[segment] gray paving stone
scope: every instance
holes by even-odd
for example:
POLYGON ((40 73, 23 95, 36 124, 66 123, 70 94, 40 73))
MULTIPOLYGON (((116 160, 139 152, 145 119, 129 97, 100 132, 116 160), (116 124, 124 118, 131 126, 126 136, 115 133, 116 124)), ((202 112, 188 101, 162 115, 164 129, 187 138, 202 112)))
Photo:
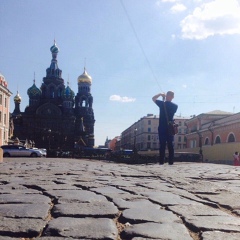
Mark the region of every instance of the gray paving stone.
POLYGON ((69 237, 81 239, 106 239, 113 240, 117 239, 118 233, 118 231, 115 224, 113 220, 105 218, 96 218, 98 219, 90 218, 71 218, 59 217, 61 218, 54 219, 50 222, 46 230, 44 235, 47 236, 56 236, 69 237))
POLYGON ((203 232, 202 235, 202 240, 239 240, 240 238, 240 233, 227 232, 215 231, 209 231, 207 232, 203 232))
POLYGON ((79 238, 65 237, 38 237, 35 239, 46 240, 79 240, 79 238))
POLYGON ((178 195, 174 194, 170 192, 141 192, 143 195, 148 197, 148 198, 156 203, 158 203, 165 206, 174 205, 180 205, 185 204, 183 205, 195 204, 196 202, 182 197, 178 195))
POLYGON ((48 190, 50 191, 46 191, 46 193, 53 197, 55 197, 57 198, 59 203, 65 203, 82 202, 101 201, 107 201, 105 197, 86 190, 48 190))
POLYGON ((149 201, 150 200, 140 198, 138 199, 132 198, 134 199, 126 200, 117 198, 112 200, 117 205, 120 210, 131 208, 145 209, 151 207, 151 208, 160 209, 160 206, 149 201))
POLYGON ((240 203, 239 196, 239 192, 237 193, 231 193, 228 191, 223 191, 223 192, 216 194, 207 194, 209 195, 201 194, 197 194, 197 196, 199 196, 207 200, 209 200, 213 202, 215 202, 223 206, 227 206, 231 205, 233 207, 231 208, 236 208, 240 209, 240 203))
POLYGON ((185 221, 189 223, 195 230, 212 231, 218 230, 219 231, 231 231, 240 232, 240 219, 236 217, 230 215, 228 216, 194 216, 185 218, 185 221))
POLYGON ((19 238, 13 237, 0 236, 0 240, 19 240, 19 238))
POLYGON ((92 216, 99 217, 110 217, 114 218, 118 213, 118 209, 113 203, 109 202, 100 202, 94 201, 90 203, 80 203, 62 204, 58 204, 54 206, 53 211, 53 215, 59 217, 59 216, 78 217, 85 217, 87 216, 92 217, 92 216))
POLYGON ((90 190, 95 192, 103 194, 107 193, 111 193, 112 195, 112 193, 123 194, 127 192, 125 191, 124 191, 112 186, 103 186, 105 187, 95 188, 91 188, 90 190))
POLYGON ((21 237, 29 238, 36 237, 38 236, 46 225, 46 221, 39 219, 22 218, 18 218, 0 217, 0 236, 5 237, 18 237, 18 239, 21 237))
POLYGON ((80 188, 69 184, 57 184, 53 183, 51 184, 47 183, 49 184, 37 184, 38 188, 39 186, 43 191, 56 190, 80 190, 80 188))
POLYGON ((189 205, 181 205, 169 206, 168 208, 172 211, 176 213, 181 216, 185 217, 198 216, 230 216, 227 213, 218 209, 198 203, 199 204, 189 205))
POLYGON ((0 189, 0 195, 3 194, 42 194, 42 191, 38 191, 38 190, 23 188, 25 189, 15 189, 11 187, 5 186, 7 187, 2 187, 2 189, 0 189))
POLYGON ((135 223, 146 222, 168 223, 179 222, 177 223, 182 223, 181 219, 179 218, 175 215, 172 212, 161 209, 149 208, 142 208, 140 212, 139 209, 140 208, 134 208, 130 209, 127 209, 122 212, 122 218, 123 218, 125 222, 135 223))
POLYGON ((124 230, 122 234, 123 235, 123 239, 130 239, 134 237, 141 237, 153 239, 159 239, 166 240, 164 239, 173 240, 193 240, 190 236, 188 231, 184 225, 176 223, 170 223, 172 224, 166 223, 162 224, 156 223, 144 223, 140 224, 136 224, 129 227, 125 229, 124 230))
POLYGON ((7 204, 14 203, 26 203, 24 204, 33 203, 40 203, 49 204, 51 203, 51 199, 50 198, 43 195, 37 194, 24 194, 20 193, 18 194, 1 194, 0 197, 0 204, 4 204, 9 203, 7 204))
POLYGON ((48 204, 42 204, 39 203, 35 204, 4 204, 0 205, 0 216, 2 217, 21 218, 34 218, 45 219, 48 217, 48 213, 50 209, 50 205, 48 204))

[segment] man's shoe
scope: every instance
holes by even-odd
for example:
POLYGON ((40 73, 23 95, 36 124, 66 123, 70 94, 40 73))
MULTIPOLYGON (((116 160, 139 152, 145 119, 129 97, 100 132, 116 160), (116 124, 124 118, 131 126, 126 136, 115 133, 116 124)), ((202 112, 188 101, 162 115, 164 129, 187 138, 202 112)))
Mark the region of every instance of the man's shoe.
POLYGON ((159 165, 164 165, 164 162, 159 162, 159 165))
POLYGON ((169 162, 169 165, 173 165, 173 162, 169 162))

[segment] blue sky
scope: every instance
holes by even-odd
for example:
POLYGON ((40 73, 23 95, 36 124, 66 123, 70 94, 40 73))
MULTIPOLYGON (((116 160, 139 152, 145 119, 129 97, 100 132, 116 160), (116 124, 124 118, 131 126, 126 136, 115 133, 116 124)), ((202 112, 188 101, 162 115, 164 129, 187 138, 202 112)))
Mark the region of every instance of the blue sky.
POLYGON ((120 135, 125 129, 149 113, 158 114, 158 109, 151 99, 153 95, 170 90, 175 92, 174 100, 179 106, 177 114, 186 117, 216 110, 238 113, 240 109, 240 0, 234 0, 62 0, 0 0, 0 71, 5 77, 13 94, 11 101, 11 113, 14 108, 13 98, 18 91, 22 98, 21 111, 28 105, 27 89, 32 86, 35 72, 36 84, 39 88, 51 61, 50 49, 55 39, 60 51, 58 55, 58 64, 66 85, 68 80, 73 91, 77 94, 77 77, 83 73, 84 65, 93 80, 92 84, 93 106, 96 120, 95 127, 95 133, 96 145, 103 144, 107 137, 110 139, 120 135))

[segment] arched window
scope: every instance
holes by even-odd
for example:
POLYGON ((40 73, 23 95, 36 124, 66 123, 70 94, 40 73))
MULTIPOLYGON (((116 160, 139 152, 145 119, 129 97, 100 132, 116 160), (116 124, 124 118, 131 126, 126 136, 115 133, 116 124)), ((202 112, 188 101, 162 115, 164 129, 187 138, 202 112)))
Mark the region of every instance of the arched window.
POLYGON ((58 94, 57 92, 58 96, 59 99, 61 96, 62 90, 60 87, 58 90, 58 94))
POLYGON ((50 90, 50 98, 54 98, 54 87, 51 87, 50 90))
POLYGON ((217 136, 215 140, 215 144, 220 144, 221 143, 221 139, 220 136, 217 136))
POLYGON ((231 133, 228 137, 228 142, 235 142, 235 138, 233 134, 231 133))
POLYGON ((205 140, 204 145, 209 145, 209 139, 208 136, 205 140))

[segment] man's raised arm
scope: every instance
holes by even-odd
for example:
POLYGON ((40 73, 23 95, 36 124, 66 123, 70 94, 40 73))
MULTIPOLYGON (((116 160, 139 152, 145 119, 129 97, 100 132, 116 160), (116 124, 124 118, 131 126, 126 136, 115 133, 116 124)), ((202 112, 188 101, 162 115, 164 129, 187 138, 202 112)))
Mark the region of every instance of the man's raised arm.
POLYGON ((164 94, 166 93, 160 93, 152 97, 153 102, 157 102, 156 101, 161 95, 163 98, 164 101, 166 95, 164 94))

